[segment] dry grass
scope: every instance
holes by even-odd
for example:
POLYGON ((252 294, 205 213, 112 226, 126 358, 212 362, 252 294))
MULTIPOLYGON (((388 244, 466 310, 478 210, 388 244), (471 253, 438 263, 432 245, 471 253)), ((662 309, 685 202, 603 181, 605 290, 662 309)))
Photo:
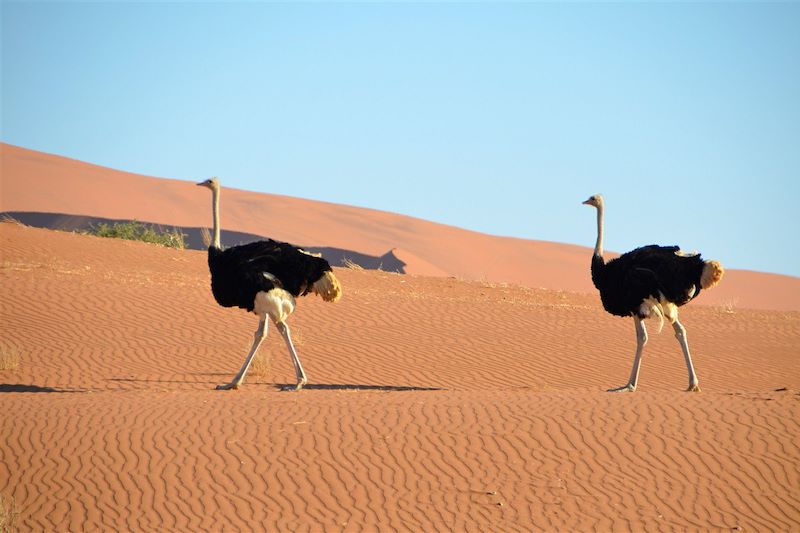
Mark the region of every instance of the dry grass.
POLYGON ((0 371, 7 370, 16 370, 19 366, 20 361, 19 352, 16 348, 0 347, 0 371))
MULTIPOLYGON (((257 376, 263 378, 267 378, 271 375, 272 369, 271 351, 269 344, 269 335, 259 348, 252 360, 246 376, 253 377, 257 376)), ((249 351, 252 345, 252 341, 248 342, 242 342, 240 352, 243 359, 249 351)))
POLYGON ((27 226, 9 214, 7 213, 3 213, 0 217, 0 223, 7 223, 14 224, 20 226, 27 226))
POLYGON ((293 344, 296 348, 302 347, 305 343, 302 331, 295 326, 291 330, 291 336, 293 344))
POLYGON ((4 495, 0 494, 0 533, 12 533, 18 531, 16 523, 18 517, 20 513, 17 507, 15 497, 6 498, 4 495))
POLYGON ((250 374, 264 378, 268 378, 272 373, 271 355, 268 350, 261 349, 254 357, 249 370, 250 374))
MULTIPOLYGON (((248 375, 258 376, 262 378, 270 378, 272 371, 272 356, 285 357, 288 361, 289 355, 284 342, 282 338, 275 328, 271 327, 268 335, 275 338, 270 343, 264 342, 260 347, 253 359, 250 367, 248 371, 248 375)), ((301 347, 305 344, 304 336, 297 326, 291 328, 291 335, 292 343, 299 352, 301 347)), ((246 347, 243 347, 242 352, 246 354, 250 347, 249 343, 246 347)), ((298 354, 302 361, 302 352, 298 354)))
POLYGON ((207 248, 211 245, 212 237, 211 239, 211 234, 209 229, 205 227, 203 227, 200 229, 202 241, 204 245, 205 248, 207 248))
POLYGON ((348 258, 344 258, 343 261, 343 266, 351 270, 354 270, 361 271, 365 269, 360 265, 356 263, 348 258))
POLYGON ((715 307, 720 312, 726 314, 735 314, 738 302, 738 299, 734 298, 726 301, 715 307))

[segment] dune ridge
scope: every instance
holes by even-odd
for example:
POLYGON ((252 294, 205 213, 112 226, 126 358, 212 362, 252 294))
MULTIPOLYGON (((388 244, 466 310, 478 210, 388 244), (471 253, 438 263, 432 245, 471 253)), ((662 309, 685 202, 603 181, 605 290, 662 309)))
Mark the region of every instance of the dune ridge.
MULTIPOLYGON (((236 235, 233 242, 244 236, 266 236, 308 247, 331 251, 338 264, 346 256, 360 257, 368 269, 391 263, 390 269, 410 274, 445 276, 576 292, 595 292, 588 274, 591 254, 589 247, 533 240, 493 236, 392 213, 270 194, 257 193, 224 188, 222 222, 224 229, 236 235), (409 260, 402 265, 382 259, 396 249, 409 260)), ((207 227, 210 223, 210 199, 190 182, 139 175, 0 143, 0 168, 2 172, 2 192, 0 196, 0 212, 30 213, 51 221, 72 217, 138 221, 185 228, 207 227)), ((697 302, 728 307, 800 311, 800 277, 727 269, 725 278, 719 287, 701 294, 697 302)), ((587 240, 593 239, 590 225, 587 229, 587 240)))
POLYGON ((530 288, 509 284, 336 268, 346 292, 337 305, 304 296, 290 321, 310 382, 300 394, 280 391, 294 376, 288 355, 273 328, 262 349, 271 356, 272 374, 249 376, 241 391, 212 391, 239 369, 256 325, 255 316, 216 306, 210 293, 205 253, 5 224, 0 224, 0 348, 13 347, 19 354, 19 368, 0 372, 0 494, 14 497, 21 512, 18 522, 21 531, 276 531, 589 531, 796 531, 800 526, 800 454, 795 442, 800 429, 800 313, 689 305, 683 313, 703 393, 684 393, 686 374, 674 336, 651 334, 636 394, 613 395, 603 391, 626 380, 634 347, 632 324, 604 313, 596 295, 530 288))

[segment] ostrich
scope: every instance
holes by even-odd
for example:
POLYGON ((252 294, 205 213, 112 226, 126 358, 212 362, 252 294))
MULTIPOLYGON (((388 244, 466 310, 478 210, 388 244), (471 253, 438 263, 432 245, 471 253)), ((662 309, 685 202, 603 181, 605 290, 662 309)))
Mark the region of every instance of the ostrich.
POLYGON ((321 296, 324 301, 337 301, 341 295, 341 286, 327 261, 292 245, 270 239, 224 249, 220 246, 220 232, 219 209, 220 187, 218 179, 211 178, 196 185, 209 188, 212 192, 213 224, 213 239, 208 249, 208 262, 211 275, 211 289, 217 303, 224 307, 239 307, 256 314, 259 319, 252 346, 240 370, 230 383, 217 386, 217 390, 237 389, 241 384, 259 346, 267 334, 267 318, 272 319, 285 341, 294 365, 297 381, 296 390, 300 390, 308 381, 292 342, 286 320, 295 309, 295 298, 312 292, 321 296))
POLYGON ((672 323, 676 337, 682 349, 689 375, 688 391, 699 391, 699 382, 692 363, 685 329, 678 320, 678 307, 687 303, 698 295, 702 289, 708 289, 718 284, 725 272, 719 261, 704 261, 698 253, 684 253, 676 246, 665 246, 651 245, 640 247, 606 263, 603 258, 603 232, 604 200, 602 195, 596 194, 582 203, 597 208, 597 222, 598 234, 591 265, 591 272, 593 283, 600 293, 602 303, 606 311, 617 316, 633 316, 636 330, 637 346, 630 378, 626 385, 609 390, 609 392, 632 392, 636 390, 643 347, 648 341, 643 319, 653 316, 659 317, 662 328, 665 317, 672 323))

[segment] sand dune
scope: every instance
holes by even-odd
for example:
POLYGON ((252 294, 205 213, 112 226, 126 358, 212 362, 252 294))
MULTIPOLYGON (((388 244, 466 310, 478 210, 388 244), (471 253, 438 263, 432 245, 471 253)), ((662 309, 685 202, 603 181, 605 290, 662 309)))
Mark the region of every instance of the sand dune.
POLYGON ((703 393, 684 393, 687 375, 673 335, 653 333, 645 354, 639 392, 614 396, 603 391, 627 379, 634 343, 631 321, 608 316, 595 295, 528 288, 498 283, 337 269, 346 291, 340 303, 328 304, 315 297, 302 298, 291 323, 310 382, 306 391, 282 393, 280 386, 295 379, 290 360, 273 328, 262 350, 271 355, 271 373, 250 376, 241 391, 213 391, 239 368, 257 321, 252 314, 217 307, 209 293, 205 254, 0 223, 0 349, 17 355, 19 368, 0 371, 0 494, 17 502, 20 531, 710 531, 797 531, 800 527, 800 358, 800 313, 689 305, 683 313, 703 393))
MULTIPOLYGON (((358 257, 368 269, 384 266, 410 274, 450 276, 466 279, 590 293, 594 292, 588 272, 591 252, 587 247, 541 241, 492 236, 391 213, 269 194, 262 194, 226 188, 223 192, 222 224, 234 244, 251 236, 265 236, 331 252, 335 264, 345 258, 358 257), (395 263, 389 253, 397 248, 406 259, 395 263)), ((86 223, 86 217, 143 221, 185 228, 200 228, 210 225, 210 196, 189 182, 141 176, 0 143, 0 164, 2 168, 2 189, 0 193, 0 212, 32 213, 54 225, 75 226, 74 216, 86 223)), ((800 310, 800 278, 728 269, 728 275, 719 289, 701 294, 697 300, 703 303, 731 308, 749 308, 783 310, 800 310)), ((592 244, 594 227, 587 228, 587 244, 592 244)), ((576 210, 580 209, 580 197, 576 199, 576 210)))

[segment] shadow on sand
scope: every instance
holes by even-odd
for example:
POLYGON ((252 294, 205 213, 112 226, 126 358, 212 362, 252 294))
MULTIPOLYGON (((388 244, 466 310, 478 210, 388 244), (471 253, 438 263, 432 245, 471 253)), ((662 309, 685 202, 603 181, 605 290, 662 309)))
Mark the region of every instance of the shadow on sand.
MULTIPOLYGON (((88 232, 102 224, 112 224, 129 221, 116 219, 58 213, 11 211, 0 213, 0 218, 7 217, 33 227, 67 231, 88 232)), ((352 250, 330 247, 303 246, 306 251, 320 254, 333 266, 347 266, 353 263, 367 270, 381 270, 387 272, 405 273, 405 263, 393 254, 392 250, 381 256, 373 256, 352 250)), ((195 250, 205 250, 201 228, 193 227, 175 228, 145 221, 139 221, 149 226, 153 226, 160 231, 169 231, 176 230, 184 234, 186 247, 195 250)), ((224 247, 228 247, 264 239, 264 236, 241 232, 223 230, 221 232, 221 241, 224 247)), ((303 243, 292 243, 298 245, 303 243)))
MULTIPOLYGON (((448 389, 411 386, 377 385, 341 384, 319 384, 309 383, 304 386, 302 390, 355 391, 371 391, 394 392, 431 391, 443 391, 448 389)), ((274 386, 280 390, 285 391, 294 391, 296 384, 275 384, 274 386)))
MULTIPOLYGON (((393 392, 434 391, 444 391, 448 389, 440 388, 409 386, 362 384, 325 384, 309 383, 304 386, 302 390, 343 391, 370 391, 393 392)), ((110 378, 109 381, 131 383, 162 383, 196 385, 202 385, 207 384, 214 385, 226 382, 231 376, 227 373, 197 373, 191 375, 204 376, 220 376, 218 381, 200 381, 157 379, 117 378, 110 378)), ((241 387, 245 389, 267 386, 283 391, 295 391, 296 383, 272 383, 256 380, 248 380, 241 387)), ((52 392, 62 392, 53 390, 52 392)))
POLYGON ((42 387, 34 385, 18 384, 0 384, 0 393, 78 393, 89 392, 84 389, 63 389, 48 387, 42 387))

